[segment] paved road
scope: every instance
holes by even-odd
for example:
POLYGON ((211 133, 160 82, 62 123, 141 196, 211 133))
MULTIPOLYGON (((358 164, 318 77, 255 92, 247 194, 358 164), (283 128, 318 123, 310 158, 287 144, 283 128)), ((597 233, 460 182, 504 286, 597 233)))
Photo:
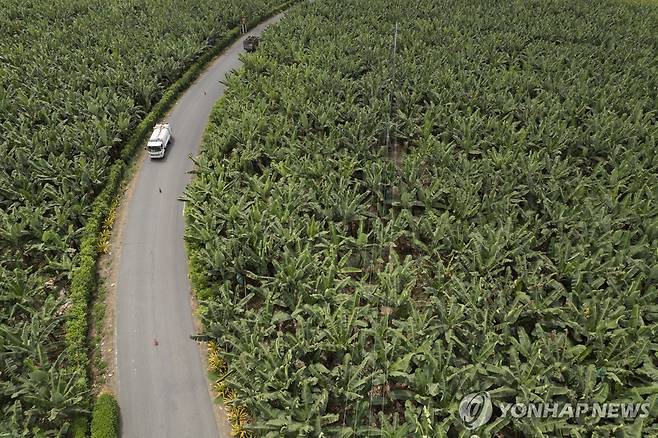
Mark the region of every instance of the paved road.
MULTIPOLYGON (((122 438, 217 438, 219 434, 199 349, 188 336, 194 332, 186 257, 183 241, 184 221, 182 213, 183 205, 179 200, 190 178, 188 172, 194 166, 188 156, 197 152, 213 105, 224 92, 224 86, 218 82, 229 72, 240 66, 239 55, 243 52, 241 39, 217 59, 178 101, 167 119, 172 125, 174 142, 163 160, 145 162, 138 174, 132 198, 128 204, 122 236, 116 296, 117 385, 122 417, 122 438)), ((250 32, 258 35, 265 27, 278 21, 280 14, 250 32)))

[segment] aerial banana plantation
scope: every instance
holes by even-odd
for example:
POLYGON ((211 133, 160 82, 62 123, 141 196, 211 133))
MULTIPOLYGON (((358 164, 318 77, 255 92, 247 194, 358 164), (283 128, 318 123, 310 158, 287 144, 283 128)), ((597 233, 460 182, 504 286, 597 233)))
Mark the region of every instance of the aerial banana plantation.
POLYGON ((294 437, 437 437, 470 435, 458 414, 459 400, 468 393, 488 390, 496 410, 501 402, 646 402, 650 415, 635 420, 552 418, 548 420, 500 417, 477 430, 481 436, 652 436, 657 434, 658 396, 658 252, 658 162, 655 155, 658 126, 656 7, 631 2, 539 1, 348 1, 317 1, 296 9, 262 41, 257 53, 245 55, 245 68, 232 76, 226 97, 216 106, 187 196, 187 236, 206 333, 210 338, 217 390, 228 402, 237 436, 294 437))

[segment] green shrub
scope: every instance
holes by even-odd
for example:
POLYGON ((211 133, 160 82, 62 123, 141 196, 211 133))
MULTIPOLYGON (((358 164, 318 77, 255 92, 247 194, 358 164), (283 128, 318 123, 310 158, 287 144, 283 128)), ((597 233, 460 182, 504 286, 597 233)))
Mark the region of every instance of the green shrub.
POLYGON ((92 417, 91 434, 92 438, 115 438, 119 436, 120 426, 120 415, 119 406, 115 398, 110 393, 103 393, 97 399, 93 411, 92 417))
POLYGON ((88 436, 88 432, 89 426, 87 417, 80 416, 75 418, 72 424, 71 435, 74 438, 85 438, 88 436))

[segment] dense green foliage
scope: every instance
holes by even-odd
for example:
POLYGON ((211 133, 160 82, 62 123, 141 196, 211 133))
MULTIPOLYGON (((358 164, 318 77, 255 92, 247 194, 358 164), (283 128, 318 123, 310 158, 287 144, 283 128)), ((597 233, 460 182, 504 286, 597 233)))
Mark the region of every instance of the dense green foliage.
POLYGON ((318 0, 294 11, 264 38, 257 53, 245 56, 245 68, 230 79, 228 92, 211 117, 196 175, 187 192, 187 240, 206 330, 217 342, 228 365, 223 384, 237 393, 234 402, 248 408, 256 436, 447 436, 463 431, 456 408, 463 394, 488 389, 494 401, 646 401, 652 406, 649 418, 627 421, 598 419, 504 420, 492 422, 477 433, 534 436, 610 436, 623 431, 629 436, 657 435, 658 397, 658 171, 657 144, 658 10, 645 6, 605 1, 594 4, 586 0, 454 1, 318 0), (394 22, 399 22, 398 53, 392 60, 394 22))
POLYGON ((91 435, 92 438, 118 438, 120 431, 120 413, 118 404, 115 398, 111 394, 105 393, 99 396, 96 401, 92 412, 91 435))
MULTIPOLYGON (((0 27, 0 122, 2 126, 0 177, 0 400, 0 436, 55 436, 70 430, 70 419, 86 407, 86 368, 88 361, 84 340, 88 329, 87 301, 93 288, 99 231, 121 180, 124 168, 146 133, 185 87, 196 77, 207 61, 237 33, 228 30, 237 25, 241 4, 250 18, 263 17, 280 2, 266 0, 245 4, 235 1, 220 5, 202 1, 181 5, 150 1, 132 2, 26 2, 4 1, 0 27), (163 95, 163 89, 194 62, 193 67, 163 95), (149 110, 150 115, 134 128, 149 110), (61 335, 66 320, 66 337, 61 335), (152 26, 162 29, 154 34, 152 26)), ((78 429, 85 430, 82 419, 78 429)))

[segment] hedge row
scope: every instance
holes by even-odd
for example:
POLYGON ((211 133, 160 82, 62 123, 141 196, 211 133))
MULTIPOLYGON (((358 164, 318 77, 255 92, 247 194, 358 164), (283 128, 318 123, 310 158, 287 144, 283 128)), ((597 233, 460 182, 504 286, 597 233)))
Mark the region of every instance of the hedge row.
MULTIPOLYGON (((79 258, 79 266, 74 270, 69 297, 71 304, 68 311, 65 331, 66 353, 69 367, 73 368, 80 375, 77 384, 88 390, 88 373, 90 364, 87 343, 87 335, 89 331, 89 301, 97 285, 96 264, 99 255, 98 246, 104 221, 111 209, 113 202, 119 193, 125 173, 139 148, 150 133, 153 127, 171 107, 182 92, 186 90, 212 60, 241 35, 237 27, 228 32, 211 48, 198 58, 182 77, 169 87, 160 100, 136 128, 133 134, 123 147, 120 158, 112 166, 106 185, 94 202, 91 214, 83 230, 83 235, 79 258)), ((269 13, 250 22, 250 27, 275 15, 298 1, 293 0, 276 7, 269 13)), ((75 419, 72 436, 77 437, 85 437, 84 420, 75 419)))
POLYGON ((91 438, 118 438, 120 431, 120 415, 119 406, 115 398, 110 393, 102 393, 97 399, 92 413, 91 438))

